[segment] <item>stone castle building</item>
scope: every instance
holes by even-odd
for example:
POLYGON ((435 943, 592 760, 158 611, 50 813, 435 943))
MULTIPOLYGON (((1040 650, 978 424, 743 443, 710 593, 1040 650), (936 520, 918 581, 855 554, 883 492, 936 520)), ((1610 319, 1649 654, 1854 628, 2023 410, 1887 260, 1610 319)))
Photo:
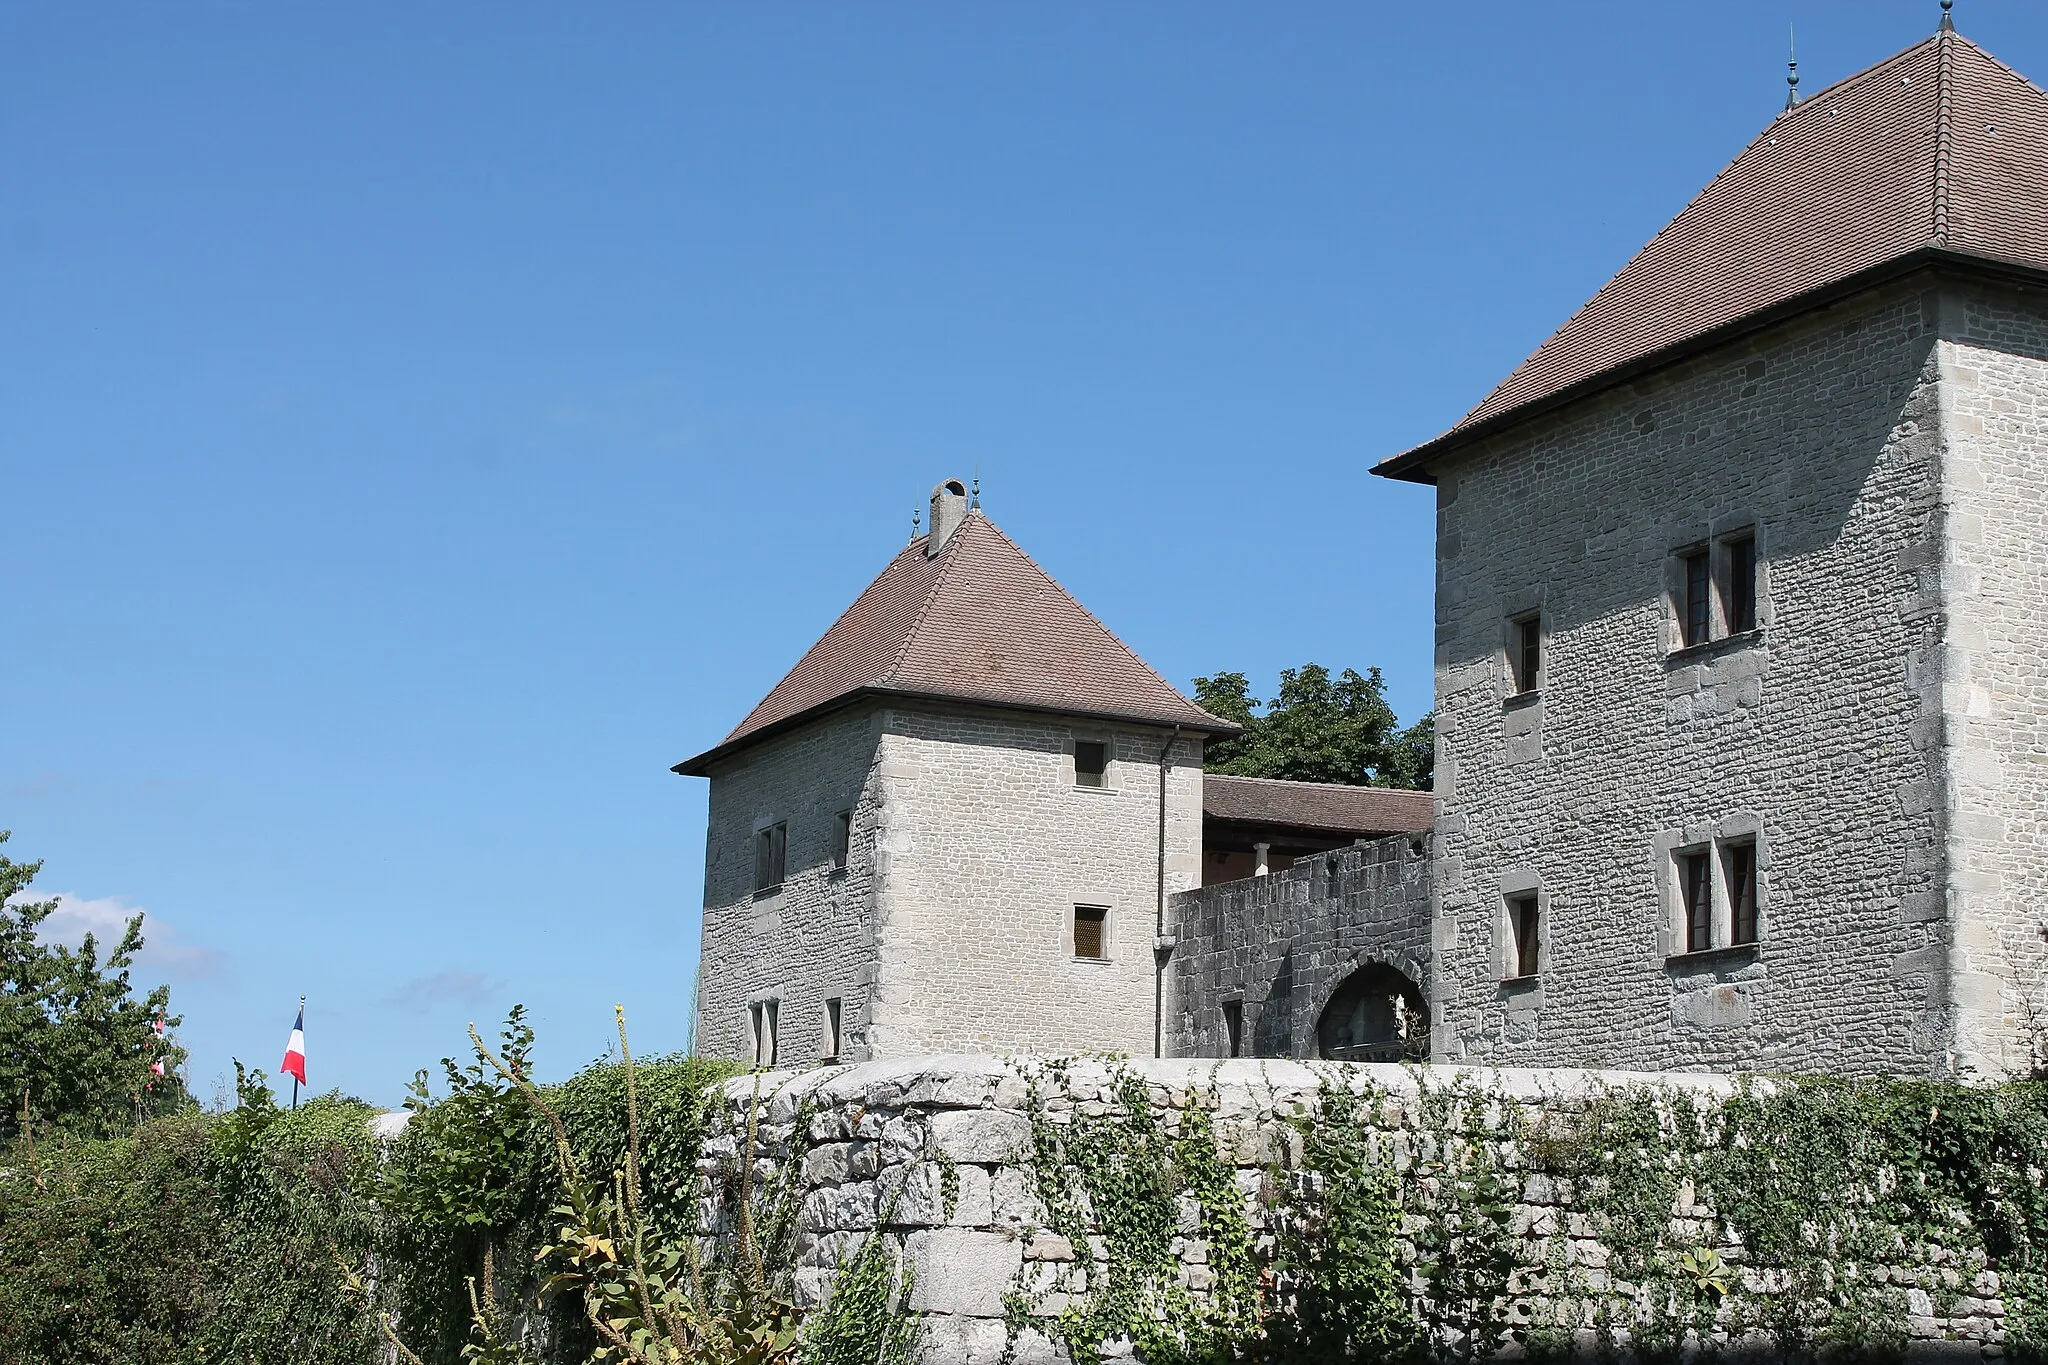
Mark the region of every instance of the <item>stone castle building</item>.
POLYGON ((1202 746, 1231 728, 1175 693, 946 484, 934 496, 931 536, 913 543, 730 737, 678 770, 712 777, 699 1042, 709 1051, 791 1061, 955 1049, 1354 1057, 1406 1055, 1505 1064, 1996 1076, 2031 1064, 2042 990, 2048 875, 2048 446, 2048 96, 1943 23, 1937 35, 1784 111, 1669 226, 1477 407, 1443 435, 1377 467, 1438 490, 1435 810, 1413 795, 1203 777, 1202 746))

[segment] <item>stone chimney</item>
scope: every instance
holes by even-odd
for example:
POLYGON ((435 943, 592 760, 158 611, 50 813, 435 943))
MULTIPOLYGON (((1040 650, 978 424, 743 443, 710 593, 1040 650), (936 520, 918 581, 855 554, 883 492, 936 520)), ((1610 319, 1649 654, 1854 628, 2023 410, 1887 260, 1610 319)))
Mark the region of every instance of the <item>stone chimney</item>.
POLYGON ((968 490, 960 480, 951 479, 935 487, 931 495, 929 524, 930 530, 925 553, 929 559, 941 551, 965 519, 969 508, 968 490))

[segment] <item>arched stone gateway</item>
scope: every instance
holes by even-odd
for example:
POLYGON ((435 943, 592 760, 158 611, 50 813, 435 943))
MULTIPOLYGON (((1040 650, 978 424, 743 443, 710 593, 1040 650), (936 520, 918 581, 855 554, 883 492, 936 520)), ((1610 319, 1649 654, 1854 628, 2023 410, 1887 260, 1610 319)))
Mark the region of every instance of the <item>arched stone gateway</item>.
POLYGON ((1403 972, 1380 961, 1361 965, 1335 989, 1317 1024, 1319 1055, 1324 1059, 1350 1061, 1418 1061, 1428 1059, 1428 1013, 1420 988, 1403 972))

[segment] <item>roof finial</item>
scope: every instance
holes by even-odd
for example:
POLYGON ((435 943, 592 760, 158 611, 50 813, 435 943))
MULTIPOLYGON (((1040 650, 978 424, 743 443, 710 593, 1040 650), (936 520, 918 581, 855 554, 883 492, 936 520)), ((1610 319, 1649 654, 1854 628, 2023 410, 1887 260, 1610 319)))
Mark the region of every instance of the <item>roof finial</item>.
POLYGON ((969 506, 970 510, 980 510, 979 476, 977 463, 972 479, 972 483, 969 506))
POLYGON ((1799 102, 1800 97, 1798 91, 1799 80, 1796 56, 1796 31, 1793 25, 1788 24, 1788 92, 1785 107, 1787 111, 1793 109, 1799 102))
POLYGON ((1954 32, 1955 28, 1951 13, 1953 6, 1954 0, 1941 0, 1942 16, 1939 27, 1939 31, 1948 32, 1954 32))
POLYGON ((913 520, 911 541, 914 543, 922 534, 922 516, 921 509, 913 508, 913 520))

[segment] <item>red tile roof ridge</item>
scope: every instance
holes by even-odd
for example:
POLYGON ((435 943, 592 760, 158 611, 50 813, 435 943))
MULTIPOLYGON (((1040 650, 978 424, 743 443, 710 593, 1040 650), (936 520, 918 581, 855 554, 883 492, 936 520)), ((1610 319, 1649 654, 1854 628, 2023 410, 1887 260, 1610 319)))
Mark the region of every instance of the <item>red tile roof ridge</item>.
POLYGON ((1179 692, 978 510, 971 510, 935 555, 927 555, 929 535, 901 548, 849 606, 719 744, 675 767, 694 776, 737 749, 864 696, 926 697, 1005 708, 1178 726, 1213 736, 1236 733, 1238 726, 1201 709, 1179 692))
MULTIPOLYGON (((1672 216, 1641 249, 1634 253, 1550 335, 1555 336, 1566 331, 1601 300, 1608 287, 1620 280, 1667 230, 1679 222, 1761 146, 1769 146, 1790 122, 1810 119, 1830 95, 1838 95, 1894 65, 1904 63, 1924 49, 1950 35, 1937 34, 1835 81, 1776 116, 1672 216)), ((1464 430, 1495 401, 1499 394, 1548 344, 1549 338, 1519 364, 1501 383, 1487 393, 1450 429, 1452 433, 1464 430)), ((1509 408, 1497 415, 1504 416, 1516 409, 1509 408)))
POLYGON ((1934 199, 1930 232, 1930 241, 1945 248, 1948 244, 1948 207, 1950 159, 1952 148, 1952 123, 1953 39, 1959 40, 1952 30, 1944 28, 1936 36, 1939 47, 1934 199))
POLYGON ((2048 91, 1954 30, 1943 30, 1829 85, 1777 115, 1591 297, 1447 431, 1379 464, 1375 473, 1429 481, 1432 458, 1571 404, 1856 291, 1927 268, 1976 271, 2024 282, 2048 277, 2048 230, 2034 206, 2048 180, 2048 91))
MULTIPOLYGON (((1159 682, 1177 695, 1180 691, 1169 683, 1095 614, 1070 593, 1026 551, 990 520, 978 508, 968 512, 968 524, 978 522, 1002 541, 1045 580, 1048 585, 1071 600, 1084 617, 1096 625, 1135 665, 1153 675, 1159 682)), ((1190 702, 1189 706, 1198 714, 1216 722, 1221 733, 1237 733, 1238 726, 1190 702)), ((935 600, 942 584, 935 584, 932 595, 935 600)), ((961 532, 968 528, 964 523, 961 532)))
POLYGON ((912 542, 913 546, 927 546, 927 557, 939 560, 937 570, 921 604, 904 635, 901 643, 879 677, 884 681, 893 678, 902 666, 917 638, 959 557, 957 552, 971 523, 982 516, 978 509, 971 506, 961 524, 956 527, 936 557, 928 554, 930 533, 912 542))

